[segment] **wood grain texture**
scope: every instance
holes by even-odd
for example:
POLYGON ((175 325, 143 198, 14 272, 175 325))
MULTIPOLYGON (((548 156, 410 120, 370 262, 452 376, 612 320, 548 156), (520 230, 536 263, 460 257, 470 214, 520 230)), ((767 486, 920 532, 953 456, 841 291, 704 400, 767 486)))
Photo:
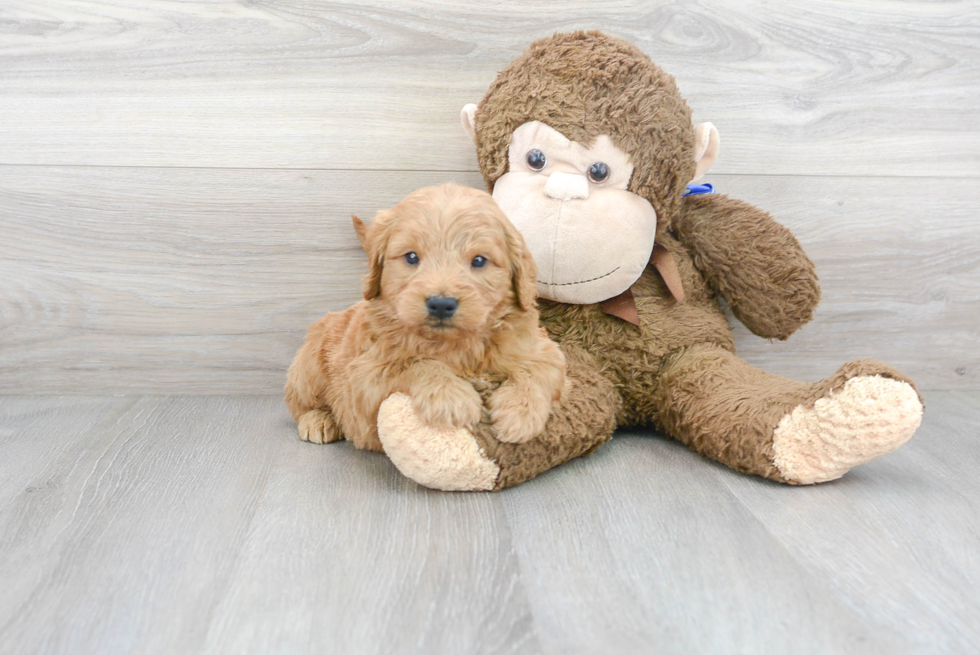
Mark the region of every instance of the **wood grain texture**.
MULTIPOLYGON (((0 641, 8 652, 86 652, 90 653, 189 652, 203 639, 215 601, 235 563, 235 553, 268 474, 275 442, 265 435, 271 403, 199 398, 179 400, 122 398, 107 418, 76 437, 71 425, 61 424, 66 436, 75 436, 62 455, 50 459, 38 450, 39 474, 0 511, 0 566, 5 584, 0 599, 0 641)), ((57 402, 41 402, 34 411, 58 410, 57 402)), ((25 436, 42 442, 47 435, 29 432, 25 436)))
POLYGON ((300 441, 279 397, 0 397, 0 653, 269 652, 314 653, 787 653, 900 653, 975 652, 980 646, 980 602, 975 591, 980 582, 980 485, 976 481, 980 392, 930 392, 924 424, 909 445, 836 481, 814 487, 789 487, 737 474, 654 434, 622 433, 597 452, 500 494, 453 494, 421 489, 400 475, 383 455, 353 450, 349 443, 317 447, 300 441))
MULTIPOLYGON (((284 385, 284 371, 303 338, 306 327, 328 310, 342 309, 360 298, 360 278, 365 260, 350 223, 351 212, 371 218, 377 210, 391 206, 415 188, 455 177, 438 174, 166 169, 51 169, 42 188, 36 188, 37 168, 7 168, 0 187, 0 305, 3 319, 0 390, 9 393, 67 390, 167 391, 181 393, 275 393, 284 385)), ((471 174, 462 181, 476 182, 471 174)))
POLYGON ((976 445, 980 434, 980 406, 976 392, 927 395, 927 417, 913 439, 898 451, 867 466, 860 467, 834 484, 816 486, 797 496, 784 487, 762 487, 737 474, 718 468, 720 480, 809 574, 827 581, 830 587, 867 622, 905 639, 904 652, 975 652, 980 650, 980 595, 980 485, 975 481, 980 459, 976 445))
MULTIPOLYGON (((866 622, 828 589, 826 580, 807 571, 715 478, 715 464, 685 449, 682 445, 646 435, 621 433, 590 457, 578 460, 506 493, 505 504, 525 583, 543 642, 552 645, 556 653, 785 653, 789 642, 793 653, 897 653, 903 639, 866 622)), ((774 485, 753 479, 766 492, 774 485)))
POLYGON ((535 653, 541 650, 520 576, 520 566, 509 540, 509 530, 498 496, 483 494, 448 494, 420 488, 399 474, 387 458, 358 451, 346 443, 334 451, 312 448, 297 438, 293 422, 277 408, 280 419, 272 433, 280 453, 236 560, 235 571, 215 612, 203 648, 209 652, 414 653, 535 653))
MULTIPOLYGON (((350 213, 370 217, 417 187, 453 180, 476 186, 481 182, 476 174, 50 167, 5 167, 0 188, 0 392, 277 393, 282 387, 285 371, 308 326, 326 311, 340 309, 358 300, 364 257, 350 228, 350 213)), ((768 343, 737 326, 739 352, 759 366, 796 378, 818 380, 851 358, 873 356, 899 366, 926 388, 976 388, 980 379, 980 224, 975 220, 980 191, 963 181, 931 179, 711 176, 719 189, 768 209, 795 232, 816 263, 825 294, 814 321, 785 343, 768 343)))
POLYGON ((23 397, 5 401, 0 407, 0 439, 3 455, 0 465, 0 508, 4 507, 16 496, 23 493, 43 493, 52 486, 58 484, 57 479, 42 480, 41 486, 31 486, 31 481, 42 479, 45 466, 51 461, 60 459, 66 452, 78 447, 78 441, 97 426, 102 426, 115 420, 130 403, 106 398, 75 398, 70 401, 43 403, 23 397))
POLYGON ((813 320, 784 342, 768 342, 755 337, 732 317, 739 354, 762 368, 797 379, 817 380, 832 374, 844 361, 871 356, 899 367, 925 388, 980 388, 980 222, 980 189, 956 180, 864 178, 723 177, 718 184, 722 189, 765 209, 794 231, 816 266, 823 295, 813 320))
POLYGON ((980 176, 980 8, 975 2, 791 1, 778 3, 711 0, 694 3, 565 1, 558 12, 552 2, 501 3, 397 2, 156 3, 12 0, 0 14, 0 164, 98 165, 430 170, 475 170, 474 154, 457 122, 461 105, 479 100, 496 73, 534 40, 560 30, 600 28, 633 41, 676 77, 698 120, 711 120, 719 126, 725 145, 718 173, 980 176))
MULTIPOLYGON (((36 442, 33 461, 22 457, 14 474, 33 471, 0 512, 0 652, 62 653, 209 652, 508 653, 539 652, 498 496, 437 493, 418 488, 400 475, 386 458, 346 448, 315 448, 299 440, 279 397, 113 399, 113 418, 79 434, 64 420, 86 408, 90 424, 105 411, 88 400, 0 399, 0 426, 16 432, 21 442, 36 442), (39 430, 36 415, 57 413, 72 440, 61 456, 49 457, 46 442, 52 429, 39 430)), ((0 458, 7 462, 8 441, 2 441, 0 458)))

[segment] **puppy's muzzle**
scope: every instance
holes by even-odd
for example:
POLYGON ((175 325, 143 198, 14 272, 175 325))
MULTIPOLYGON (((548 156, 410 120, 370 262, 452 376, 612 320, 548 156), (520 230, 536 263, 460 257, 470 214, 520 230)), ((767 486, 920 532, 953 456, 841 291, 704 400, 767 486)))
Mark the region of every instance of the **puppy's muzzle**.
POLYGON ((444 321, 450 318, 455 314, 458 307, 458 303, 457 298, 440 296, 431 296, 426 299, 426 307, 429 315, 434 318, 440 321, 444 321))

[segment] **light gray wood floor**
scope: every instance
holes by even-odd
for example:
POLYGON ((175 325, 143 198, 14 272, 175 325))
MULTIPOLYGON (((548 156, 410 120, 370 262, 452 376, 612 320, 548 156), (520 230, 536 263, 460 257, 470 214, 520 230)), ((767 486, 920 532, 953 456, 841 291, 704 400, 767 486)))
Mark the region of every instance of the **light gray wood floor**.
POLYGON ((623 433, 592 455, 500 494, 451 494, 421 489, 400 475, 384 456, 356 451, 347 444, 315 446, 300 442, 279 397, 5 397, 0 407, 0 653, 184 653, 188 652, 311 653, 964 653, 980 651, 980 392, 931 392, 924 424, 909 445, 830 484, 806 488, 786 487, 736 474, 656 435, 623 433))

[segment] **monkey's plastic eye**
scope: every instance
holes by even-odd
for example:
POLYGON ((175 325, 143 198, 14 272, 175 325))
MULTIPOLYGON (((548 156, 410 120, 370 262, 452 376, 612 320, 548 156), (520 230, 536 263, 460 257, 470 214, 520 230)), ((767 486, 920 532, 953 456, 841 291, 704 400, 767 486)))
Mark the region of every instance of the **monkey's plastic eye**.
POLYGON ((606 180, 609 175, 609 169, 606 163, 600 162, 596 162, 589 169, 588 176, 594 183, 600 183, 606 180))
POLYGON ((532 149, 527 154, 526 161, 529 168, 535 171, 540 171, 547 165, 547 158, 541 150, 537 149, 532 149))
POLYGON ((477 255, 471 262, 471 266, 478 269, 483 268, 487 265, 488 259, 482 256, 477 255))
POLYGON ((409 265, 414 266, 418 265, 420 260, 417 254, 413 251, 408 253, 403 256, 405 260, 409 265))

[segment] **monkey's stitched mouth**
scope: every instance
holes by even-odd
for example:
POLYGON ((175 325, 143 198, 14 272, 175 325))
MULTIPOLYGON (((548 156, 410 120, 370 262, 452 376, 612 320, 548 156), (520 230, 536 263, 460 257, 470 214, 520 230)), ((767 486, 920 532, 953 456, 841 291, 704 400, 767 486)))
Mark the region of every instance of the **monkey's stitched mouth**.
POLYGON ((611 275, 620 270, 621 266, 617 266, 616 268, 602 275, 585 280, 573 282, 561 283, 550 283, 538 280, 539 283, 548 286, 556 287, 561 286, 567 286, 587 283, 602 279, 611 275))

